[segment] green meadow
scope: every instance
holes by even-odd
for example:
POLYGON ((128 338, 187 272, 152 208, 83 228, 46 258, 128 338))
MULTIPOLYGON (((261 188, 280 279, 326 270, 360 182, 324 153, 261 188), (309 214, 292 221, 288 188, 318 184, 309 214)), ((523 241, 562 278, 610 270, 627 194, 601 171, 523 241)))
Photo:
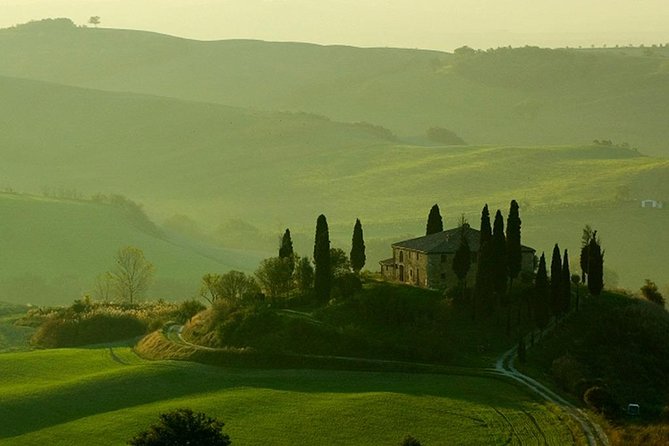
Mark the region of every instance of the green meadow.
POLYGON ((561 412, 535 399, 521 388, 494 377, 306 370, 251 370, 219 368, 184 362, 144 361, 126 347, 96 348, 8 353, 0 356, 0 415, 3 420, 0 430, 0 445, 20 445, 121 444, 155 420, 158 413, 180 407, 190 407, 221 419, 234 444, 253 445, 319 444, 323 443, 369 445, 398 444, 408 433, 432 445, 523 444, 538 442, 552 445, 573 444, 575 434, 561 412))

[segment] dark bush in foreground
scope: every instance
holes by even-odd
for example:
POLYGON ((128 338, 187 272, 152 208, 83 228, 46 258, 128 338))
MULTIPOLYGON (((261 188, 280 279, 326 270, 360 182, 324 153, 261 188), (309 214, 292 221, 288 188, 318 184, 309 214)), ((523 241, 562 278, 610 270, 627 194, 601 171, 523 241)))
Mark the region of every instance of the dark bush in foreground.
POLYGON ((49 319, 43 323, 32 338, 32 342, 36 345, 47 348, 68 347, 109 342, 136 337, 146 333, 147 329, 147 324, 129 315, 115 315, 97 314, 90 317, 79 319, 49 319))
POLYGON ((410 436, 405 437, 400 446, 421 446, 421 445, 420 441, 412 436, 408 435, 410 436))
POLYGON ((229 437, 222 432, 223 423, 202 413, 195 413, 191 409, 183 408, 159 415, 159 422, 152 425, 146 430, 137 435, 127 443, 133 446, 180 446, 184 445, 197 446, 226 446, 231 444, 229 437))

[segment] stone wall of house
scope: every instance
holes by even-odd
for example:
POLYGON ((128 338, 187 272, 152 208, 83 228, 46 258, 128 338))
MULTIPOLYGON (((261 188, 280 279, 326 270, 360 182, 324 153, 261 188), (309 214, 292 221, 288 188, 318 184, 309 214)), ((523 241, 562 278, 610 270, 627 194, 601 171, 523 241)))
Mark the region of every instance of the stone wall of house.
POLYGON ((424 287, 428 287, 428 257, 425 253, 421 253, 416 251, 400 248, 394 248, 393 252, 395 263, 398 267, 395 271, 395 280, 405 283, 424 287))

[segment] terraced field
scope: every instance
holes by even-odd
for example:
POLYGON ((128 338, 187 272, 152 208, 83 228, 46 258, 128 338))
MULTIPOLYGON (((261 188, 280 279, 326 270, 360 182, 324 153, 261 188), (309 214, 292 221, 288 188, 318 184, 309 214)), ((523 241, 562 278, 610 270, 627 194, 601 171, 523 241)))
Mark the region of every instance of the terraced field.
POLYGON ((296 370, 255 370, 225 369, 184 362, 142 360, 126 347, 8 353, 0 355, 0 445, 22 445, 121 444, 154 420, 160 412, 183 406, 206 412, 225 421, 225 430, 237 445, 349 444, 364 445, 398 444, 408 433, 431 445, 530 444, 565 445, 583 442, 577 429, 568 427, 565 414, 537 400, 521 388, 496 378, 421 374, 296 370))

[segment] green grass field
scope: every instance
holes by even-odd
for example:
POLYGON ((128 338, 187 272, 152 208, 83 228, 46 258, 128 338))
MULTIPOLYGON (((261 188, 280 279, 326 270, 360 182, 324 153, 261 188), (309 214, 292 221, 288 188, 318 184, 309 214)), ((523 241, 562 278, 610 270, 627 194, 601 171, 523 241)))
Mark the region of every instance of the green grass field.
POLYGON ((162 361, 148 362, 140 359, 127 348, 113 347, 113 357, 109 348, 38 351, 0 354, 0 445, 50 444, 55 445, 87 444, 120 445, 156 419, 158 413, 179 407, 189 407, 222 419, 234 444, 245 445, 334 444, 395 445, 409 433, 429 445, 460 444, 464 445, 537 443, 553 445, 574 444, 572 433, 559 412, 536 400, 522 389, 495 378, 440 375, 299 370, 246 370, 217 368, 191 363, 162 361))

